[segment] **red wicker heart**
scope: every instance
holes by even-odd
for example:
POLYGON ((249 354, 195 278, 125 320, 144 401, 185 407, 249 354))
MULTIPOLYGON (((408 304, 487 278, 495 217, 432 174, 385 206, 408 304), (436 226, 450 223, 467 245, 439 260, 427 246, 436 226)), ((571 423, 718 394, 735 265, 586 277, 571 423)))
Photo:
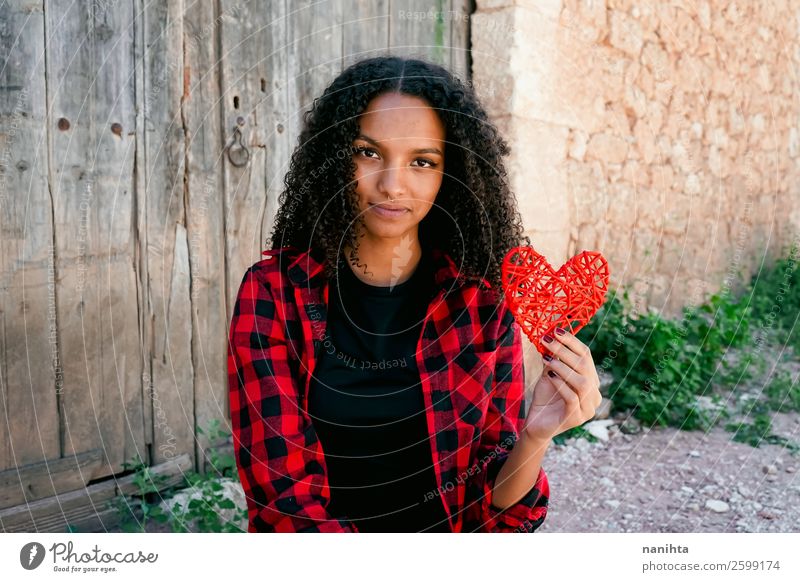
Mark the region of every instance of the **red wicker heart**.
POLYGON ((599 252, 583 251, 566 262, 558 271, 554 271, 546 259, 529 246, 513 247, 505 256, 502 267, 502 279, 505 299, 518 324, 540 353, 545 354, 547 345, 540 340, 546 334, 553 335, 555 327, 562 327, 574 334, 587 324, 604 302, 609 283, 609 268, 606 260, 599 252))

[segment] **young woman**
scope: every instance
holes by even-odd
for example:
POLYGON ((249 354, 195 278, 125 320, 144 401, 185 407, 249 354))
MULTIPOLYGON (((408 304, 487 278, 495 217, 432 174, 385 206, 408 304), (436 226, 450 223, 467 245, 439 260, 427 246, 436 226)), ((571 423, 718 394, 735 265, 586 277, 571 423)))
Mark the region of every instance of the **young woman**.
POLYGON ((510 151, 469 87, 441 66, 415 59, 380 57, 360 61, 340 73, 308 112, 289 168, 268 252, 243 275, 231 324, 229 357, 230 401, 236 458, 249 509, 249 531, 399 532, 534 531, 545 519, 550 491, 541 461, 553 436, 590 419, 600 402, 599 383, 589 349, 568 331, 550 338, 552 358, 535 387, 531 409, 525 414, 521 330, 505 304, 501 288, 501 261, 511 247, 527 243, 501 158, 510 151))

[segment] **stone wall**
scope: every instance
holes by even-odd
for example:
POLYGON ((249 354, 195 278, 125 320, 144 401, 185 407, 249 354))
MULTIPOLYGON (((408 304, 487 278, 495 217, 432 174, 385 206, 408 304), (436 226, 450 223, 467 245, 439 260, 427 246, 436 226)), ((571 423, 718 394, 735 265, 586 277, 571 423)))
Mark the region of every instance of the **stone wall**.
POLYGON ((761 262, 780 255, 800 228, 798 61, 800 57, 800 1, 737 2, 719 1, 665 2, 516 0, 479 0, 471 21, 473 82, 491 115, 513 146, 509 171, 531 241, 556 265, 583 249, 600 250, 610 261, 613 288, 627 286, 638 309, 653 308, 674 316, 683 305, 700 302, 723 285, 738 289, 736 272, 748 277, 759 270, 761 262))

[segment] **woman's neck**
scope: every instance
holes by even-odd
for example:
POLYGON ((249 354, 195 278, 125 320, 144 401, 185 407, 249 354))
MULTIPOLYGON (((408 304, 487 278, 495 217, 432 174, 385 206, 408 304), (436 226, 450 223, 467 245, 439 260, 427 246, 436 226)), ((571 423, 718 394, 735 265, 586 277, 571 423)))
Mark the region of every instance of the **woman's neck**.
POLYGON ((389 286, 401 284, 410 278, 420 261, 422 253, 418 239, 409 237, 391 240, 383 239, 373 242, 363 237, 358 248, 358 262, 352 255, 352 248, 348 246, 343 250, 346 261, 356 276, 362 281, 368 284, 378 286, 389 286))

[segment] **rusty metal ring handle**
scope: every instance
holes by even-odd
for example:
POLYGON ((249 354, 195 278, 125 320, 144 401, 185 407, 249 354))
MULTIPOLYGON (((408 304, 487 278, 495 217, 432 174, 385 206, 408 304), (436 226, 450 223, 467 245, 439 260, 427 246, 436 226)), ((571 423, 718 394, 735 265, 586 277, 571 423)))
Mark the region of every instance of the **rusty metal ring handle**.
POLYGON ((243 167, 249 162, 250 156, 250 152, 243 142, 242 137, 242 133, 238 126, 235 126, 233 132, 233 139, 231 144, 226 148, 229 161, 236 167, 243 167), (232 150, 237 141, 239 145, 235 150, 236 154, 232 155, 232 150))

